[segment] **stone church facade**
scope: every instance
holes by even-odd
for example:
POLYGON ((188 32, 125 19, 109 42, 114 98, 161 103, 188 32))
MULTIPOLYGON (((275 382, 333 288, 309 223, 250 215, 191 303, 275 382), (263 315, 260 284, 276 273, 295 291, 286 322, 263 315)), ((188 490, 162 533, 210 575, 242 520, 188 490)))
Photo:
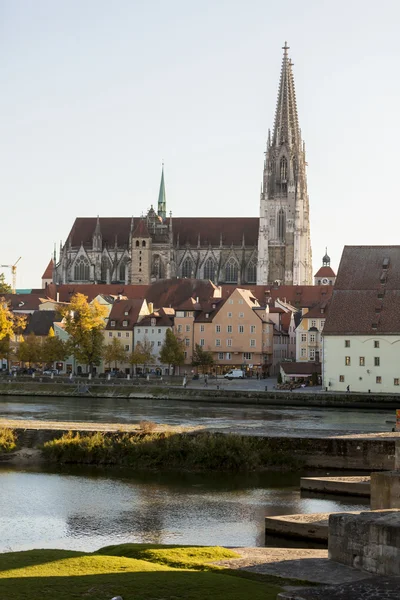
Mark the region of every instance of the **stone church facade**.
POLYGON ((53 282, 58 283, 102 283, 147 284, 157 280, 176 277, 185 278, 208 279, 215 283, 248 284, 266 284, 278 281, 283 284, 312 284, 312 276, 308 202, 305 167, 305 152, 300 137, 292 72, 285 45, 273 136, 268 141, 260 203, 260 217, 206 217, 173 218, 171 213, 167 216, 164 168, 162 172, 157 211, 151 207, 146 216, 138 218, 76 218, 65 244, 60 246, 59 257, 54 256, 53 282))

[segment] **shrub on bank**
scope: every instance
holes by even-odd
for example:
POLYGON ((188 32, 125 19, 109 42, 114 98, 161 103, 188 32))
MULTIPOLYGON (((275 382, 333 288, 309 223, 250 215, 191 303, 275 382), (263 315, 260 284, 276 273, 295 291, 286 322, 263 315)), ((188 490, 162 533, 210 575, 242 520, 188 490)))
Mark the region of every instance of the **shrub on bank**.
POLYGON ((272 468, 294 469, 300 466, 299 461, 288 451, 271 449, 269 439, 231 434, 207 433, 189 433, 175 434, 170 432, 133 434, 129 433, 87 433, 83 434, 70 432, 57 439, 52 440, 44 444, 43 449, 44 454, 48 459, 63 463, 74 463, 131 466, 137 469, 181 469, 197 471, 245 471, 264 470, 272 468))
POLYGON ((11 429, 4 428, 0 430, 0 452, 10 452, 16 448, 17 437, 15 432, 11 429))

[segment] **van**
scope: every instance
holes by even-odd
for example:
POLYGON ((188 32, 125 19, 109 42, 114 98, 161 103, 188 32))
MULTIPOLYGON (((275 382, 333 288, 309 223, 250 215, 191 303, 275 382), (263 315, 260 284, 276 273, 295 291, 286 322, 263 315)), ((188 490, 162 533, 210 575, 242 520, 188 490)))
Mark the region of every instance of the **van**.
POLYGON ((229 380, 236 379, 244 379, 244 370, 234 369, 224 375, 224 379, 225 378, 229 380))

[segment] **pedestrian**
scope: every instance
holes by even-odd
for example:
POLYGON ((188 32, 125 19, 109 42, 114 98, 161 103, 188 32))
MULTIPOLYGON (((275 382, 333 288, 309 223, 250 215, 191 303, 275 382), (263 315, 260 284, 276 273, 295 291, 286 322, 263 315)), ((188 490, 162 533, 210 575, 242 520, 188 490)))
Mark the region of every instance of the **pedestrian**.
POLYGON ((350 392, 350 387, 348 384, 346 390, 348 392, 350 392))
POLYGON ((258 381, 259 379, 259 373, 257 370, 256 377, 258 381))
POLYGON ((183 387, 186 388, 187 384, 187 380, 186 373, 183 378, 183 387))
POLYGON ((204 383, 205 387, 208 387, 208 376, 206 373, 204 376, 204 383))

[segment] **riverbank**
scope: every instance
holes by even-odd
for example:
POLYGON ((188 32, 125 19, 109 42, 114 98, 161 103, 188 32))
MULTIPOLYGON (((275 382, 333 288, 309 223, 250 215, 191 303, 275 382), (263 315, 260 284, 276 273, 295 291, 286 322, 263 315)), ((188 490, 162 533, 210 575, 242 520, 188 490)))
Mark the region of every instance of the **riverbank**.
POLYGON ((38 380, 20 381, 12 379, 0 382, 0 395, 9 396, 46 396, 112 398, 172 399, 178 401, 191 401, 207 403, 222 403, 265 406, 322 407, 387 409, 392 408, 398 408, 400 400, 399 395, 341 393, 306 390, 299 392, 281 391, 268 389, 268 379, 261 390, 236 389, 229 381, 229 387, 223 388, 224 382, 212 381, 207 388, 192 383, 192 387, 183 388, 183 386, 166 384, 161 381, 155 382, 144 382, 139 384, 135 381, 127 382, 103 383, 84 380, 67 383, 62 383, 53 381, 43 382, 38 380))

